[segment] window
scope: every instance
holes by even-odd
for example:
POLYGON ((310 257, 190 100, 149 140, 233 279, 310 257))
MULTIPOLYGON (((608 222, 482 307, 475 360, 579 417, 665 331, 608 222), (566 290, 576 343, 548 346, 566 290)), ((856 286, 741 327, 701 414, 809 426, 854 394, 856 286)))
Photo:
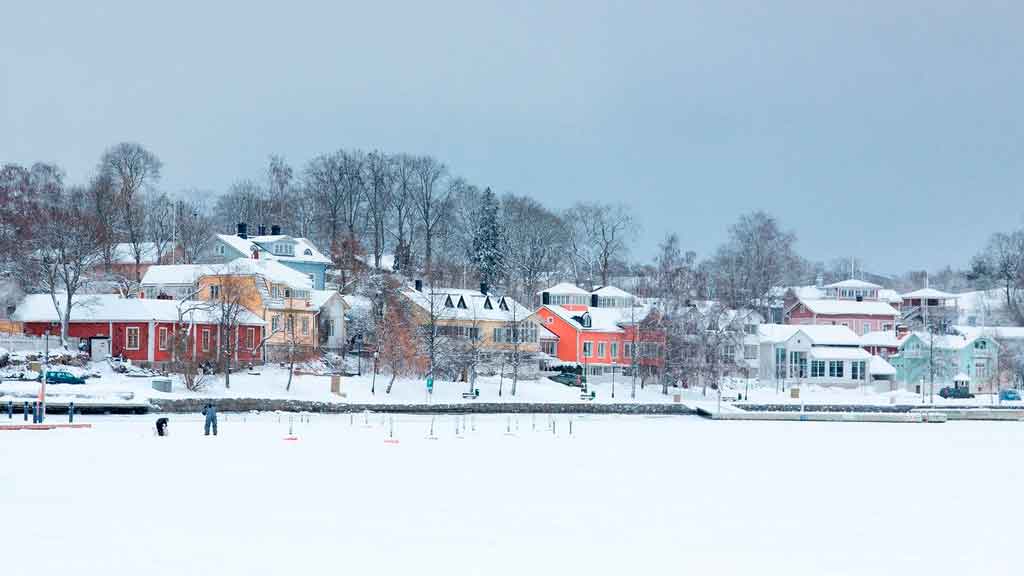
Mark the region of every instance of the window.
POLYGON ((465 301, 463 297, 461 295, 460 297, 457 306, 457 308, 462 309, 467 309, 467 306, 465 301))
POLYGON ((271 291, 273 298, 280 298, 280 289, 277 285, 273 286, 271 291))
POLYGON ((294 246, 291 244, 283 242, 278 242, 273 245, 273 251, 275 255, 290 256, 294 256, 294 246))
POLYGON ((246 342, 246 347, 250 350, 255 350, 255 344, 256 328, 250 327, 247 329, 246 342))
POLYGON ((849 323, 847 322, 841 322, 841 325, 845 327, 849 327, 849 323))
POLYGON ((986 350, 987 348, 987 342, 983 340, 977 340, 974 344, 974 348, 977 350, 986 350))
POLYGON ((541 342, 541 352, 550 356, 557 356, 557 342, 550 340, 545 340, 541 342))
POLYGON ((286 318, 286 332, 289 334, 294 334, 295 326, 295 319, 294 315, 288 315, 286 318))
POLYGON ((284 297, 287 298, 293 298, 291 289, 286 287, 284 290, 284 297))
POLYGON ((825 372, 826 368, 825 361, 819 360, 815 360, 811 362, 811 378, 821 378, 825 377, 825 372))
POLYGON ((807 352, 790 352, 790 377, 795 378, 807 378, 807 352))
POLYGON ((583 343, 583 354, 585 358, 589 358, 592 356, 593 348, 593 343, 588 341, 583 343))
POLYGON ((744 331, 746 335, 756 335, 758 331, 758 324, 744 324, 744 331))
POLYGON ((158 340, 159 350, 167 350, 169 346, 168 337, 168 328, 164 327, 160 327, 158 332, 159 336, 158 340))
POLYGON ((888 323, 883 323, 881 326, 881 330, 887 332, 892 330, 892 324, 888 323))
POLYGON ((776 373, 775 375, 776 379, 783 379, 787 377, 786 364, 786 351, 784 347, 777 347, 775 350, 775 361, 776 373))
POLYGON ((484 309, 488 310, 492 310, 493 306, 489 298, 485 298, 484 305, 484 309))
POLYGON ((302 335, 306 336, 309 335, 310 329, 310 323, 308 317, 303 317, 301 325, 302 327, 302 335))
POLYGON ((756 345, 744 345, 744 360, 754 360, 758 359, 759 355, 759 347, 756 345))
POLYGON ((633 346, 632 342, 624 342, 623 354, 626 359, 632 359, 633 355, 633 346))
POLYGON ((307 248, 306 248, 303 253, 303 255, 308 256, 312 256, 312 252, 311 249, 307 248))
POLYGON ((611 346, 611 358, 614 360, 618 359, 619 356, 618 351, 618 342, 612 342, 610 346, 611 346))
POLYGON ((600 342, 598 345, 598 352, 597 357, 602 359, 605 358, 606 346, 605 342, 600 342))
POLYGON ((220 298, 220 285, 213 284, 209 286, 210 292, 210 299, 215 300, 220 298))
POLYGON ((276 315, 272 317, 272 331, 275 332, 279 331, 280 327, 280 315, 276 315))
POLYGON ((225 253, 225 246, 222 244, 218 244, 216 248, 216 253, 219 255, 224 255, 225 253))
POLYGON ((208 352, 210 349, 210 330, 207 328, 203 328, 201 335, 201 350, 204 352, 208 352))
POLYGON ((315 274, 309 273, 311 274, 307 274, 307 276, 312 286, 316 286, 315 274))
POLYGON ((851 378, 854 380, 866 380, 866 363, 863 361, 855 361, 851 363, 851 378))
POLYGON ((843 378, 844 376, 843 361, 829 361, 829 377, 834 378, 843 378))
POLYGON ((327 325, 327 335, 328 337, 332 337, 334 336, 335 324, 335 320, 333 319, 329 319, 327 325))
POLYGON ((140 329, 137 327, 128 327, 126 330, 126 349, 131 350, 138 350, 140 346, 140 329))
POLYGON ((871 323, 867 321, 864 321, 862 325, 862 334, 866 334, 870 332, 872 328, 871 327, 871 323))
POLYGON ((724 363, 728 363, 732 362, 735 358, 736 354, 736 346, 730 343, 726 343, 721 345, 720 352, 720 360, 724 363))
POLYGON ((499 309, 503 311, 509 311, 509 307, 504 298, 502 298, 499 302, 499 309))
POLYGON ((454 306, 453 302, 450 295, 447 295, 444 304, 445 309, 446 308, 453 308, 454 306))

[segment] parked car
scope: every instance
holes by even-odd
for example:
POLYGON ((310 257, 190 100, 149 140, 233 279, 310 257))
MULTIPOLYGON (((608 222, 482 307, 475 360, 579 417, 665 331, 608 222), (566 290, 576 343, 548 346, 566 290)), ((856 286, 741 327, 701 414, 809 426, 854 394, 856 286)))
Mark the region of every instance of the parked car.
POLYGON ((939 391, 939 395, 943 398, 974 398, 974 396, 967 387, 955 387, 944 387, 939 391))
POLYGON ((63 370, 50 370, 47 374, 47 382, 51 384, 73 384, 77 385, 81 384, 85 384, 85 379, 63 370))
POLYGON ((1018 390, 1012 389, 1005 389, 1000 391, 999 396, 1000 401, 1017 401, 1021 400, 1021 396, 1018 390))
POLYGON ((566 372, 565 372, 549 377, 553 381, 569 386, 578 387, 583 387, 581 380, 579 375, 566 372))

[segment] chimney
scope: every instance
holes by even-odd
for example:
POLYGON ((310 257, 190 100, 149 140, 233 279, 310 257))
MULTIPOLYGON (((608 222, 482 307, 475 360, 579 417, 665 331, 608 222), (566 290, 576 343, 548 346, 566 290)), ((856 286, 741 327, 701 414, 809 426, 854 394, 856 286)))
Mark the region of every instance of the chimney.
POLYGON ((422 280, 420 279, 416 279, 414 283, 415 290, 418 292, 422 292, 423 286, 422 280))
POLYGON ((247 236, 247 223, 237 223, 237 236, 246 240, 247 236))
POLYGON ((489 294, 488 293, 488 284, 485 282, 481 282, 480 285, 480 292, 485 295, 489 294))
POLYGON ((275 224, 271 226, 271 235, 280 235, 281 233, 281 226, 276 224, 275 224))
POLYGON ((266 234, 266 229, 265 225, 261 224, 258 227, 258 235, 261 236, 265 236, 266 234))
POLYGON ((541 293, 542 299, 542 305, 550 305, 550 293, 546 291, 545 291, 541 293))
POLYGON ((600 307, 599 306, 598 302, 599 298, 597 294, 591 294, 591 307, 594 308, 600 307))

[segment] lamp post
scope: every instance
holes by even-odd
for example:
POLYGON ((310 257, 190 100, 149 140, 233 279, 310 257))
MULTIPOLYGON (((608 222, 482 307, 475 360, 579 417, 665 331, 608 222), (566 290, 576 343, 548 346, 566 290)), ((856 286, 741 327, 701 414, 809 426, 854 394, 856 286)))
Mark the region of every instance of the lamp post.
POLYGON ((377 371, 378 362, 379 356, 379 351, 375 350, 373 354, 374 362, 373 373, 371 381, 371 395, 375 395, 375 379, 377 371))
POLYGON ((611 363, 612 365, 612 379, 611 396, 614 400, 615 396, 615 379, 616 365, 616 361, 613 359, 611 363))

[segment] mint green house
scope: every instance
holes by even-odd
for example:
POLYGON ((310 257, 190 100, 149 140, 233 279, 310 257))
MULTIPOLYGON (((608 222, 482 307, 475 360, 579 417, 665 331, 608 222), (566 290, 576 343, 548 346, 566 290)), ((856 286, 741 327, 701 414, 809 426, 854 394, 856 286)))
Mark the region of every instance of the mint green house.
POLYGON ((326 271, 331 264, 331 260, 317 249, 309 239, 281 234, 280 226, 273 226, 269 235, 260 226, 258 235, 253 236, 247 235, 247 227, 244 223, 238 225, 238 232, 234 235, 217 234, 214 238, 203 250, 197 259, 198 263, 220 263, 231 262, 238 258, 247 258, 275 260, 286 266, 303 274, 310 280, 314 289, 323 291, 326 280, 326 271))
POLYGON ((891 365, 896 368, 896 380, 911 389, 922 384, 922 390, 926 389, 934 373, 935 393, 944 386, 967 385, 973 393, 988 393, 998 390, 998 345, 995 339, 983 334, 932 335, 925 332, 913 332, 901 340, 898 353, 887 358, 891 365))

